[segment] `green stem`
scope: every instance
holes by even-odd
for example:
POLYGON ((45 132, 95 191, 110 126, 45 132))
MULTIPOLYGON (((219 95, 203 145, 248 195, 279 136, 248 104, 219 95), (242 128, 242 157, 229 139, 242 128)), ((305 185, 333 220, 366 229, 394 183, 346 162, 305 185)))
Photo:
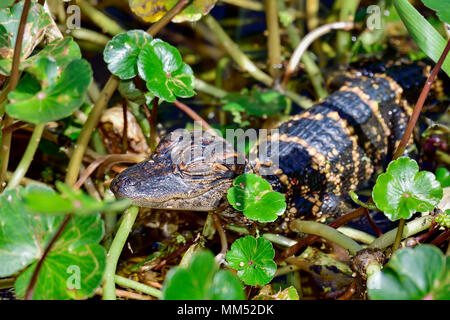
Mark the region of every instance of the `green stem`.
POLYGON ((268 49, 269 71, 270 74, 273 79, 278 79, 281 74, 281 54, 280 37, 280 33, 278 19, 278 13, 277 2, 273 0, 266 0, 264 1, 266 16, 266 21, 268 33, 267 45, 268 49))
POLYGON ((289 247, 295 244, 298 241, 296 241, 280 235, 271 233, 264 233, 261 237, 271 242, 285 247, 289 247))
POLYGON ((72 29, 70 35, 79 40, 82 40, 91 42, 99 45, 104 47, 110 39, 110 37, 104 35, 104 34, 87 29, 83 28, 78 28, 80 29, 72 29))
MULTIPOLYGON (((339 17, 339 21, 346 21, 353 22, 355 17, 356 11, 360 1, 358 0, 345 0, 341 2, 341 7, 339 17)), ((350 37, 350 33, 346 31, 338 31, 337 36, 337 49, 339 54, 344 57, 349 47, 350 42, 351 38, 350 37)))
POLYGON ((248 235, 250 233, 248 229, 244 227, 234 225, 230 224, 227 224, 225 228, 231 231, 235 232, 241 235, 248 235))
POLYGON ((244 54, 236 43, 232 41, 232 40, 215 19, 210 15, 208 15, 203 18, 206 24, 216 36, 223 47, 243 70, 248 72, 252 77, 270 87, 273 83, 273 79, 268 75, 262 71, 244 54))
POLYGON ((357 241, 361 242, 365 244, 369 244, 375 241, 376 237, 362 231, 348 227, 343 226, 336 229, 341 232, 345 235, 354 240, 357 241))
POLYGON ((29 143, 23 156, 8 184, 7 189, 11 189, 16 187, 20 182, 25 175, 33 159, 41 138, 45 125, 46 124, 39 124, 35 126, 35 127, 32 135, 30 139, 29 143))
POLYGON ((0 279, 0 290, 2 289, 13 288, 16 278, 7 278, 3 279, 0 279))
POLYGON ((343 248, 348 250, 352 255, 356 255, 358 251, 363 250, 361 246, 353 240, 346 236, 342 233, 331 227, 314 221, 304 221, 299 219, 295 219, 290 225, 290 229, 296 232, 300 232, 317 235, 337 244, 343 248))
POLYGON ((110 18, 102 12, 98 10, 88 2, 84 0, 78 0, 77 3, 80 7, 81 11, 93 22, 101 28, 104 33, 107 33, 113 36, 126 31, 114 20, 110 18))
MULTIPOLYGON (((20 182, 20 183, 24 185, 33 184, 42 185, 40 186, 47 187, 45 186, 49 187, 48 185, 42 182, 25 177, 23 177, 20 182)), ((7 181, 9 181, 13 175, 13 172, 7 171, 6 178, 7 181)))
POLYGON ((405 225, 406 220, 404 219, 400 219, 396 234, 392 250, 392 254, 393 253, 400 247, 400 243, 402 239, 402 236, 405 225))
POLYGON ((264 7, 263 7, 262 3, 256 1, 248 0, 222 0, 222 2, 237 6, 247 9, 257 11, 264 11, 264 7))
MULTIPOLYGON (((431 225, 433 221, 433 217, 430 215, 426 215, 428 216, 421 217, 409 222, 404 226, 402 234, 400 238, 404 239, 418 233, 428 229, 431 225)), ((395 240, 396 236, 398 232, 398 228, 389 231, 382 235, 369 245, 369 248, 375 249, 384 249, 393 244, 395 240)))
MULTIPOLYGON (((29 11, 31 4, 31 0, 25 0, 17 32, 16 41, 14 49, 13 58, 9 82, 6 91, 2 92, 2 98, 6 98, 9 92, 13 91, 16 87, 19 81, 20 75, 20 60, 24 33, 29 11)), ((12 134, 11 131, 4 134, 2 138, 0 153, 1 155, 0 159, 1 163, 0 172, 0 191, 3 190, 9 159, 12 134)), ((13 119, 6 114, 2 122, 2 128, 8 127, 13 123, 13 119)))
POLYGON ((112 95, 118 86, 120 79, 114 76, 111 76, 102 91, 99 98, 91 111, 85 124, 84 125, 78 138, 76 146, 68 165, 65 183, 72 186, 77 180, 82 159, 91 137, 92 133, 98 122, 104 109, 112 95))
POLYGON ((308 98, 304 96, 299 95, 289 90, 285 90, 284 95, 289 98, 301 107, 305 109, 307 109, 313 106, 314 104, 314 102, 308 98))
POLYGON ((128 236, 131 230, 135 220, 139 212, 139 208, 135 206, 131 206, 124 214, 122 220, 115 237, 112 243, 107 256, 106 265, 104 274, 103 297, 104 300, 116 300, 115 289, 115 279, 116 268, 119 258, 128 236))
POLYGON ((150 286, 141 283, 127 278, 116 275, 114 277, 115 283, 123 287, 130 288, 141 292, 152 296, 157 298, 161 298, 163 293, 159 290, 150 286))
POLYGON ((194 83, 195 89, 196 89, 201 92, 208 94, 219 99, 224 97, 228 94, 226 91, 219 88, 215 86, 209 84, 197 78, 195 78, 194 83))
MULTIPOLYGON (((317 65, 309 52, 305 52, 302 57, 302 61, 305 67, 305 69, 311 81, 311 83, 319 99, 325 98, 329 94, 325 89, 324 80, 321 73, 320 69, 317 65)), ((290 44, 293 49, 297 47, 301 40, 297 30, 294 25, 291 23, 286 26, 286 28, 290 44)), ((278 5, 279 11, 285 11, 286 9, 285 0, 278 0, 278 5)))

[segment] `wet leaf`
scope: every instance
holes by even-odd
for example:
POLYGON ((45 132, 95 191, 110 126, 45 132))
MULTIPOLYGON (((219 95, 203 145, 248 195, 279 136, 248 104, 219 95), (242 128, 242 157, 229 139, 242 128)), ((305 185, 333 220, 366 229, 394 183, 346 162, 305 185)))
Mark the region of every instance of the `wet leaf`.
MULTIPOLYGON (((10 8, 6 8, 0 9, 0 73, 4 75, 9 75, 20 19, 23 8, 24 2, 20 1, 10 8)), ((30 55, 34 49, 42 40, 45 34, 46 30, 50 25, 51 21, 49 16, 44 10, 42 6, 32 1, 30 8, 24 32, 21 54, 21 61, 25 60, 30 55)))
POLYGON ((195 94, 194 87, 194 78, 192 69, 187 64, 182 61, 181 55, 177 49, 169 44, 158 39, 154 39, 151 46, 145 46, 140 52, 138 60, 138 68, 140 77, 146 81, 147 87, 152 94, 160 98, 169 102, 174 102, 177 97, 190 97, 195 94))
POLYGON ((138 56, 143 47, 152 42, 153 38, 149 34, 141 30, 130 30, 130 31, 116 35, 106 44, 104 52, 104 59, 108 66, 110 72, 122 79, 130 79, 136 76, 138 72, 137 63, 138 56))
POLYGON ((276 271, 276 264, 273 260, 275 252, 270 241, 263 238, 255 238, 251 236, 246 236, 235 241, 226 255, 226 259, 229 264, 229 267, 238 271, 237 274, 240 279, 247 285, 262 285, 266 284, 272 280, 276 271))
POLYGON ((368 293, 370 298, 376 300, 414 300, 423 299, 446 300, 450 299, 450 259, 445 257, 437 247, 425 244, 412 248, 398 249, 383 270, 370 277, 368 281, 368 293))
POLYGON ((244 294, 242 286, 240 282, 231 272, 219 269, 218 265, 215 263, 213 254, 209 251, 202 250, 194 255, 186 268, 181 267, 177 267, 170 270, 165 279, 163 290, 163 298, 167 300, 240 300, 244 299, 244 294))
MULTIPOLYGON (((33 297, 35 299, 80 299, 90 297, 101 282, 106 259, 106 253, 104 248, 98 244, 104 233, 103 223, 99 214, 85 217, 73 217, 64 230, 59 239, 55 243, 43 264, 38 277, 33 297)), ((39 186, 30 185, 25 189, 21 187, 5 191, 0 197, 0 277, 9 276, 28 267, 16 280, 15 286, 17 297, 23 297, 34 269, 46 246, 63 219, 63 216, 39 215, 30 213, 24 205, 22 194, 32 189, 50 190, 39 186)))
MULTIPOLYGON (((129 0, 130 7, 134 14, 135 14, 146 22, 154 23, 163 17, 179 0, 129 0)), ((191 4, 186 7, 183 11, 172 19, 172 22, 197 21, 204 15, 208 14, 209 12, 214 6, 217 0, 194 0, 191 4)))
POLYGON ((82 105, 86 95, 87 90, 92 80, 92 71, 90 65, 87 61, 82 59, 74 60, 68 64, 66 68, 62 70, 60 75, 57 74, 57 64, 50 58, 42 58, 36 63, 36 67, 33 71, 34 75, 41 77, 41 83, 34 77, 27 73, 21 80, 15 90, 8 95, 10 102, 6 108, 7 113, 13 117, 25 121, 37 124, 61 119, 68 116, 82 105))
POLYGON ((420 171, 417 162, 406 157, 402 157, 389 164, 387 171, 379 176, 373 189, 372 196, 377 207, 392 221, 400 219, 409 219, 415 212, 427 212, 433 210, 443 195, 442 187, 435 177, 433 173, 425 171, 420 171))
POLYGON ((230 204, 236 209, 243 212, 246 217, 259 222, 270 222, 274 221, 285 212, 286 206, 285 197, 280 193, 273 191, 270 184, 262 178, 254 174, 242 174, 233 181, 233 187, 228 190, 227 198, 230 204))

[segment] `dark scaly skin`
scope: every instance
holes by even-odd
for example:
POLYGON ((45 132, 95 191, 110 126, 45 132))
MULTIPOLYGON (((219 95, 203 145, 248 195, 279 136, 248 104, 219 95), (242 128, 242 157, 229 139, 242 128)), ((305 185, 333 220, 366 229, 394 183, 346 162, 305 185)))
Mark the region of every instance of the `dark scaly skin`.
MULTIPOLYGON (((402 98, 402 88, 390 77, 380 73, 368 78, 358 73, 345 73, 331 78, 330 87, 341 88, 313 107, 291 118, 279 126, 279 170, 272 175, 264 177, 271 183, 274 189, 286 195, 288 206, 287 212, 274 223, 276 231, 286 231, 291 220, 295 218, 315 219, 321 221, 342 213, 345 209, 341 197, 358 188, 371 177, 376 167, 386 163, 403 135, 411 110, 402 98)), ((236 164, 237 154, 232 150, 228 150, 223 158, 214 154, 208 157, 196 156, 186 162, 174 164, 169 154, 176 148, 180 150, 175 153, 181 156, 185 150, 203 150, 214 141, 227 144, 223 141, 205 133, 199 145, 191 138, 187 144, 179 147, 180 139, 171 135, 166 136, 149 159, 122 172, 111 182, 111 189, 117 197, 130 198, 135 204, 147 207, 176 210, 217 211, 225 220, 237 224, 250 224, 249 220, 229 206, 226 199, 226 193, 234 178, 245 172, 258 172, 264 164, 257 159, 249 165, 236 164)), ((191 132, 191 136, 199 133, 191 132)))

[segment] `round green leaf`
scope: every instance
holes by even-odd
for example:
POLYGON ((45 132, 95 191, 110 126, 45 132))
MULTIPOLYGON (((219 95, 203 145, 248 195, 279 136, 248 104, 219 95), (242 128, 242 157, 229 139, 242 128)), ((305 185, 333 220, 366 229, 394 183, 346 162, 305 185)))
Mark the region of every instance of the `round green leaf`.
MULTIPOLYGON (((68 116, 82 105, 88 88, 92 79, 92 71, 89 63, 86 60, 81 59, 70 62, 62 72, 58 78, 55 73, 51 78, 44 79, 42 87, 33 76, 26 74, 21 80, 15 90, 8 95, 10 102, 6 108, 7 113, 13 117, 25 121, 37 124, 61 119, 68 116)), ((46 63, 37 64, 42 69, 39 74, 44 75, 52 64, 55 70, 56 63, 49 60, 46 63)))
POLYGON ((378 178, 376 184, 373 189, 372 196, 377 207, 392 221, 400 219, 409 219, 415 212, 427 212, 433 210, 442 198, 443 194, 442 187, 431 172, 423 171, 419 172, 419 168, 417 162, 406 157, 402 157, 390 163, 387 169, 386 173, 381 174, 378 178))
POLYGON ((272 280, 276 271, 276 264, 273 260, 275 252, 270 242, 261 237, 257 239, 251 236, 247 236, 237 240, 232 244, 231 249, 226 255, 226 259, 230 267, 238 271, 237 273, 239 278, 247 285, 264 285, 272 280))
MULTIPOLYGON (((97 243, 102 239, 104 232, 103 222, 99 214, 83 217, 73 217, 55 243, 43 264, 39 274, 33 296, 34 299, 80 299, 92 296, 101 282, 106 259, 106 250, 97 243)), ((33 271, 46 246, 63 219, 63 216, 37 215, 29 212, 24 204, 23 194, 39 189, 43 192, 52 192, 48 188, 35 185, 30 185, 25 189, 21 187, 11 190, 6 190, 0 197, 0 277, 9 276, 32 265, 20 274, 15 283, 16 294, 20 297, 24 296, 33 271)))
POLYGON ((158 39, 154 39, 151 46, 145 46, 141 51, 138 58, 138 70, 140 77, 146 81, 147 87, 152 94, 160 98, 169 102, 174 102, 177 97, 190 97, 195 94, 194 87, 194 78, 192 69, 188 65, 184 63, 178 50, 174 47, 158 39))
POLYGON ((194 255, 187 268, 177 267, 170 270, 165 279, 163 290, 163 298, 167 300, 240 300, 244 299, 244 295, 242 286, 239 280, 232 274, 229 271, 221 270, 220 271, 214 260, 213 254, 209 251, 200 251, 194 255))
POLYGON ((150 43, 153 39, 149 34, 141 30, 130 30, 130 31, 116 35, 106 44, 104 52, 104 59, 108 66, 110 72, 122 79, 130 79, 136 76, 138 71, 137 68, 137 61, 139 53, 144 46, 150 43))
POLYGON ((450 174, 449 170, 443 167, 440 168, 436 170, 436 178, 441 184, 442 188, 445 188, 450 186, 450 174))
POLYGON ((367 284, 369 297, 376 300, 406 300, 429 299, 450 299, 450 276, 450 266, 446 263, 446 259, 442 253, 437 247, 429 245, 421 245, 414 248, 408 248, 397 250, 389 262, 383 270, 370 277, 367 284))
POLYGON ((286 206, 285 197, 281 194, 277 192, 271 191, 271 185, 264 179, 254 174, 242 174, 233 181, 233 187, 228 190, 227 197, 230 204, 237 210, 243 211, 244 215, 250 219, 264 223, 274 221, 285 212, 286 206))

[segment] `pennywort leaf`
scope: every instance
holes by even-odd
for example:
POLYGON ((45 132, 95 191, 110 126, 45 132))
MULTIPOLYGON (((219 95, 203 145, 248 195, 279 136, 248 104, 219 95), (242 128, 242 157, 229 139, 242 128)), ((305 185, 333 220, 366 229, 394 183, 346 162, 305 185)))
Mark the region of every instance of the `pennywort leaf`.
POLYGON ((417 162, 406 157, 402 157, 389 164, 387 171, 379 176, 373 189, 372 196, 377 207, 392 221, 400 219, 409 219, 415 212, 427 212, 433 210, 442 198, 443 194, 442 188, 440 184, 436 179, 433 173, 425 171, 420 171, 417 162))
POLYGON ((370 298, 376 300, 416 300, 421 299, 446 300, 450 299, 450 259, 445 257, 437 247, 425 244, 412 248, 406 248, 397 250, 389 262, 382 271, 376 273, 368 279, 368 293, 370 298))
POLYGON ((136 76, 138 71, 137 66, 137 61, 139 53, 145 45, 150 43, 153 39, 149 34, 141 30, 130 30, 130 31, 116 35, 106 44, 104 52, 104 59, 108 66, 110 72, 122 79, 130 79, 136 76))
POLYGON ((270 222, 274 221, 285 212, 286 206, 285 197, 281 194, 272 190, 271 185, 266 180, 254 174, 242 174, 233 181, 233 187, 228 190, 227 198, 230 204, 236 209, 243 212, 247 218, 260 222, 270 222))
POLYGON ((154 39, 151 46, 145 46, 141 51, 138 58, 138 70, 140 77, 146 81, 147 87, 153 95, 169 102, 174 102, 177 97, 190 97, 195 94, 194 87, 194 78, 192 69, 187 64, 182 61, 181 55, 177 49, 169 44, 158 39, 154 39))
POLYGON ((262 285, 266 284, 272 280, 276 271, 276 264, 273 260, 275 253, 271 242, 261 237, 257 239, 251 236, 246 236, 235 241, 226 255, 226 259, 229 264, 230 268, 237 270, 238 277, 247 285, 262 285))
POLYGON ((86 60, 82 59, 72 60, 58 75, 58 66, 54 59, 47 57, 40 57, 42 58, 35 62, 35 67, 32 71, 34 76, 28 73, 22 78, 15 90, 8 95, 10 102, 6 108, 7 113, 11 116, 18 119, 36 124, 58 120, 68 116, 82 105, 84 100, 89 86, 92 80, 92 71, 90 65, 86 60), (40 83, 36 77, 40 78, 40 83))
POLYGON ((167 275, 163 287, 163 298, 167 300, 244 300, 244 294, 241 282, 230 272, 225 270, 220 270, 214 259, 213 254, 209 251, 204 250, 197 253, 192 257, 190 263, 186 268, 178 267, 171 269, 167 275))
MULTIPOLYGON (((99 243, 103 236, 104 228, 100 214, 81 217, 73 217, 61 235, 52 248, 43 265, 38 277, 33 296, 34 299, 82 299, 92 296, 101 282, 106 259, 106 251, 99 243)), ((23 200, 23 194, 37 188, 48 191, 50 189, 44 187, 29 185, 25 189, 21 187, 3 192, 0 196, 0 277, 10 276, 25 269, 17 278, 15 285, 17 297, 23 297, 37 262, 52 236, 64 218, 62 216, 40 215, 32 213, 27 209, 23 200)))
POLYGON ((450 174, 449 170, 443 167, 437 169, 435 175, 436 175, 436 179, 441 183, 442 188, 445 188, 450 186, 450 174))

